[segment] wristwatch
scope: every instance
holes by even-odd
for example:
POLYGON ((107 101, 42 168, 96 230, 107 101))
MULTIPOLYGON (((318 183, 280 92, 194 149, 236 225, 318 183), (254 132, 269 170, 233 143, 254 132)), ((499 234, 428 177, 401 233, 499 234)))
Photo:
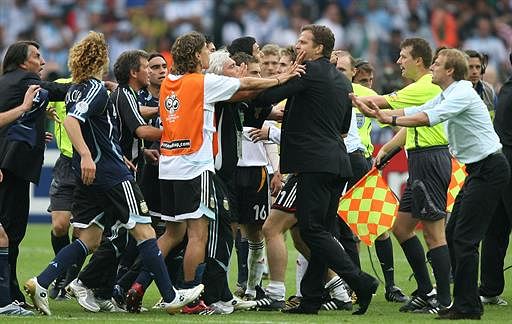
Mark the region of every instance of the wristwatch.
POLYGON ((393 126, 397 126, 396 122, 398 117, 399 116, 394 115, 392 116, 391 125, 393 126))

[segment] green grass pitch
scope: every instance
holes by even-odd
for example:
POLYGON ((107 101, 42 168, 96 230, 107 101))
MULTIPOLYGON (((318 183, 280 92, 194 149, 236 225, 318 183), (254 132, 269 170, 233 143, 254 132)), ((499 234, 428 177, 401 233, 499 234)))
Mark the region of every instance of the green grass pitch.
MULTIPOLYGON (((146 294, 143 305, 151 310, 141 314, 126 314, 92 313, 86 312, 73 300, 62 302, 49 301, 53 315, 49 317, 38 315, 32 318, 0 317, 0 322, 13 323, 55 323, 59 322, 86 323, 154 323, 167 322, 186 323, 190 322, 227 323, 377 323, 429 323, 434 322, 435 315, 399 313, 398 309, 400 305, 386 302, 384 298, 384 287, 380 286, 366 315, 360 317, 352 316, 348 311, 322 311, 317 315, 288 315, 277 312, 257 312, 253 311, 237 312, 230 315, 216 315, 212 316, 186 315, 180 314, 171 316, 160 310, 152 310, 151 306, 158 300, 158 292, 153 284, 146 294)), ((50 224, 29 224, 25 239, 22 244, 18 265, 18 276, 21 285, 27 279, 39 273, 53 257, 53 253, 50 243, 50 224)), ((395 276, 396 283, 405 293, 410 294, 415 288, 414 280, 408 281, 411 271, 398 244, 394 240, 395 276)), ((512 322, 512 289, 508 287, 502 296, 511 303, 509 306, 486 306, 483 321, 488 322, 501 323, 512 322)), ((295 291, 295 262, 296 252, 292 247, 291 240, 287 239, 287 244, 289 248, 289 266, 287 272, 287 295, 293 295, 295 291)), ((363 269, 368 272, 373 274, 366 246, 362 245, 361 258, 363 269)), ((232 291, 235 287, 236 267, 232 267, 230 274, 230 284, 232 291)), ((370 248, 375 266, 381 279, 382 275, 376 256, 374 248, 370 248)), ((512 263, 512 258, 509 253, 505 263, 508 267, 512 263)), ((505 273, 507 279, 511 277, 512 269, 505 273)), ((232 264, 237 264, 234 258, 232 264)))

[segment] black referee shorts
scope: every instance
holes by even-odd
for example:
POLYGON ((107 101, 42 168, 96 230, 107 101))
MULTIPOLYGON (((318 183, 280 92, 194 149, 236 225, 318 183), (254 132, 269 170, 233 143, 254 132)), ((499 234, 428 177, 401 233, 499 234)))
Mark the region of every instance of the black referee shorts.
POLYGON ((77 179, 72 170, 72 159, 61 154, 57 160, 53 169, 53 180, 52 180, 49 192, 50 200, 50 205, 48 208, 48 212, 57 211, 71 211, 74 191, 77 184, 77 179))
POLYGON ((447 197, 447 192, 451 177, 451 156, 447 147, 436 147, 408 151, 408 167, 409 177, 407 181, 405 190, 400 200, 399 211, 413 213, 413 217, 423 220, 437 220, 445 216, 441 213, 434 212, 430 213, 414 213, 414 211, 422 210, 426 207, 426 210, 435 210, 446 211, 447 197), (420 181, 424 184, 425 190, 430 197, 429 202, 434 208, 429 208, 426 206, 418 206, 425 200, 414 200, 412 192, 412 185, 416 180, 420 181))

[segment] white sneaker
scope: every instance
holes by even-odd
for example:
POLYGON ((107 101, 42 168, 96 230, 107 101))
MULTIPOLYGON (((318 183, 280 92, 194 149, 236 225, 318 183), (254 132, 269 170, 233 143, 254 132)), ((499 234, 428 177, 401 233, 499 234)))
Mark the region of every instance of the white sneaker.
POLYGON ((113 312, 123 313, 128 312, 122 308, 117 306, 116 303, 112 302, 111 300, 105 299, 95 298, 96 304, 100 307, 100 311, 109 312, 113 312))
POLYGON ((35 315, 32 311, 28 310, 26 310, 20 306, 20 305, 15 302, 12 303, 3 307, 0 307, 0 315, 4 315, 23 316, 33 316, 35 315))
POLYGON ((160 305, 170 314, 174 314, 180 311, 182 307, 193 301, 198 298, 204 289, 204 284, 200 284, 192 288, 188 289, 177 290, 175 291, 176 295, 173 301, 169 303, 164 302, 160 305))
POLYGON ((257 304, 257 302, 253 300, 247 300, 247 301, 235 296, 234 295, 232 300, 227 302, 228 303, 230 303, 234 308, 234 310, 246 310, 254 308, 257 304))
POLYGON ((505 306, 509 303, 500 296, 488 297, 480 296, 480 299, 483 304, 492 305, 505 306))
POLYGON ((96 300, 92 291, 86 287, 80 282, 76 277, 66 288, 69 294, 76 297, 77 301, 85 310, 96 313, 100 311, 100 306, 96 302, 96 300))
POLYGON ((224 301, 219 301, 208 305, 214 310, 213 314, 219 314, 223 315, 228 314, 232 314, 235 309, 233 305, 231 305, 231 301, 223 302, 224 301))
POLYGON ((46 288, 41 287, 37 281, 36 277, 30 279, 24 284, 24 288, 25 292, 29 295, 33 302, 35 307, 45 315, 52 315, 49 307, 48 296, 48 292, 46 288))

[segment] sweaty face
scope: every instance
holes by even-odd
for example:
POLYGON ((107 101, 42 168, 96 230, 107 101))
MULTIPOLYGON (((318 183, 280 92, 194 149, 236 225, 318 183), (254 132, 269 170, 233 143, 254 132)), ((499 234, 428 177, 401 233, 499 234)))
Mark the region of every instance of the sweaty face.
POLYGON ((264 55, 262 59, 261 60, 261 73, 263 77, 268 77, 277 74, 277 73, 279 66, 279 57, 276 55, 272 55, 268 54, 270 55, 264 55))
POLYGON ((354 73, 354 70, 351 65, 350 58, 347 56, 339 56, 337 59, 336 64, 336 68, 341 72, 351 81, 354 73))
POLYGON ((263 57, 263 53, 261 51, 258 43, 254 43, 253 46, 253 48, 252 55, 258 59, 261 59, 263 57))
POLYGON ((210 51, 205 43, 200 52, 199 53, 199 59, 201 66, 201 68, 205 70, 208 69, 209 65, 209 59, 210 51))
POLYGON ((397 62, 399 65, 401 70, 402 76, 410 79, 414 79, 415 78, 416 70, 415 59, 411 56, 412 46, 408 46, 401 49, 399 58, 398 58, 397 62))
POLYGON ((279 74, 283 73, 292 65, 292 61, 290 56, 282 56, 279 61, 279 65, 277 73, 279 74))
POLYGON ((447 70, 445 67, 446 60, 446 56, 442 55, 438 55, 438 56, 434 62, 431 66, 430 69, 432 72, 432 83, 436 84, 442 87, 449 79, 450 81, 450 76, 448 72, 453 69, 447 70))
POLYGON ((150 84, 156 86, 160 86, 162 82, 165 78, 167 71, 167 63, 162 57, 156 56, 149 61, 149 74, 150 84))
POLYGON ((228 58, 228 60, 224 63, 222 71, 223 76, 237 77, 238 75, 239 68, 236 64, 234 60, 230 58, 228 58))
POLYGON ((359 84, 360 84, 366 87, 371 88, 373 84, 373 81, 374 77, 373 72, 367 72, 363 70, 358 70, 354 76, 353 78, 353 82, 359 84))
POLYGON ((482 67, 480 59, 477 57, 471 57, 468 59, 469 71, 469 75, 468 79, 474 84, 476 84, 481 78, 481 69, 482 67))
POLYGON ((256 77, 260 78, 261 76, 261 68, 259 63, 249 63, 247 67, 247 75, 250 77, 256 77))
POLYGON ((145 87, 149 85, 150 81, 150 76, 149 78, 150 72, 148 59, 140 57, 139 59, 140 63, 139 70, 135 72, 132 72, 134 78, 138 84, 139 88, 145 87))
POLYGON ((21 66, 24 70, 35 73, 39 75, 40 75, 41 72, 46 62, 45 61, 42 57, 40 51, 34 46, 29 44, 28 49, 28 56, 24 63, 21 64, 21 66))
POLYGON ((321 45, 316 45, 314 41, 314 37, 311 31, 305 29, 300 35, 295 47, 297 54, 304 52, 305 53, 304 60, 311 60, 316 59, 321 52, 321 45))

